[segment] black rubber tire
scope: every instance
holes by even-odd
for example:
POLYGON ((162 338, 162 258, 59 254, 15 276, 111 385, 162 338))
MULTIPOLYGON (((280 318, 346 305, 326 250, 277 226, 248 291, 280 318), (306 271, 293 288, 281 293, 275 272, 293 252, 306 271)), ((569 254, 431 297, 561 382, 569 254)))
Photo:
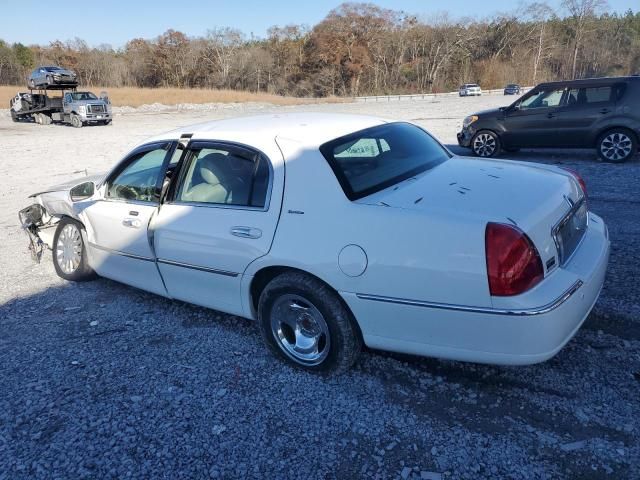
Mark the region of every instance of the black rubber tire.
POLYGON ((72 126, 76 128, 81 128, 83 125, 83 123, 79 115, 75 114, 71 114, 71 118, 70 118, 72 126))
POLYGON ((52 253, 54 268, 58 276, 66 280, 78 282, 94 280, 97 276, 93 269, 88 265, 85 241, 85 234, 83 224, 65 216, 58 224, 53 240, 52 253), (74 272, 70 274, 65 273, 58 264, 56 251, 57 249, 58 239, 62 230, 67 224, 74 224, 79 230, 81 234, 82 251, 81 254, 81 262, 74 272))
POLYGON ((483 158, 490 158, 495 157, 500 154, 501 150, 501 143, 499 138, 497 134, 492 131, 488 130, 479 130, 473 137, 470 144, 472 152, 476 156, 483 158), (480 152, 476 151, 475 143, 477 138, 482 135, 488 135, 493 139, 495 143, 495 147, 493 151, 489 154, 483 154, 480 152))
POLYGON ((345 371, 352 367, 357 360, 362 349, 363 342, 360 331, 353 316, 336 293, 321 281, 305 273, 292 271, 281 274, 270 281, 261 293, 258 304, 258 323, 264 341, 275 355, 289 364, 308 371, 319 373, 333 374, 345 371), (293 360, 281 349, 273 335, 271 327, 271 313, 274 303, 280 296, 287 294, 295 294, 307 299, 320 311, 328 327, 330 338, 329 354, 319 365, 304 365, 293 360))
POLYGON ((634 132, 624 128, 615 128, 602 133, 597 141, 596 146, 597 154, 602 161, 610 163, 623 163, 632 158, 638 151, 638 139, 634 132), (604 139, 608 136, 616 133, 625 134, 632 142, 630 153, 626 156, 619 159, 613 160, 605 156, 602 151, 601 145, 604 139))

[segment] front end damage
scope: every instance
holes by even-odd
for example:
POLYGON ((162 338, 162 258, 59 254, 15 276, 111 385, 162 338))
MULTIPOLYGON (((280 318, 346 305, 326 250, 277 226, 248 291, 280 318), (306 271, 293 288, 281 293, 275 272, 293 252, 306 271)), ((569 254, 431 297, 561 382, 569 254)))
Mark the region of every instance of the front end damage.
POLYGON ((19 211, 18 215, 22 228, 28 236, 29 242, 29 250, 33 260, 39 263, 41 259, 45 249, 49 245, 40 237, 40 231, 49 228, 53 228, 58 219, 49 215, 42 205, 35 203, 19 211))

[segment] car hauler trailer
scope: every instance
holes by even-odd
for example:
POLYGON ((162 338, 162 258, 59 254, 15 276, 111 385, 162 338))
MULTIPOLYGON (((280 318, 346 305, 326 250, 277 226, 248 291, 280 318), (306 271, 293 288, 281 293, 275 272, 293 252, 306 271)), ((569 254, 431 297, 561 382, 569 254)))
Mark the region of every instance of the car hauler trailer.
POLYGON ((106 98, 100 98, 89 92, 78 92, 76 87, 72 87, 56 85, 51 85, 44 89, 30 89, 29 92, 19 93, 10 100, 10 112, 13 121, 32 120, 41 125, 47 125, 54 122, 72 125, 79 128, 88 123, 111 124, 112 116, 110 104, 106 98))

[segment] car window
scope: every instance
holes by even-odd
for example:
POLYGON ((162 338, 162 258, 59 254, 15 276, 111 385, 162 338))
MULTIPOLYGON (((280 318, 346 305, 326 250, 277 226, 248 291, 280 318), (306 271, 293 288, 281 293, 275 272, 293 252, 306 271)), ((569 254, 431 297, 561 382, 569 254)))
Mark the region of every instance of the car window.
POLYGON ((525 110, 539 108, 559 107, 564 92, 564 88, 561 89, 541 90, 535 92, 530 96, 522 100, 519 105, 521 110, 525 110))
POLYGON ((592 87, 574 88, 570 89, 567 98, 567 105, 576 105, 576 106, 593 104, 596 103, 604 103, 609 102, 611 98, 612 88, 611 86, 604 86, 602 87, 592 87))
POLYGON ((323 144, 319 149, 333 170, 347 197, 353 200, 369 195, 432 168, 448 159, 450 155, 437 141, 422 129, 412 124, 397 122, 378 126, 354 133, 323 144))
POLYGON ((205 144, 196 144, 191 147, 190 157, 187 163, 185 174, 182 178, 175 197, 176 202, 191 202, 207 204, 254 207, 262 208, 265 207, 270 175, 268 160, 262 155, 241 148, 213 146, 205 144))
POLYGON ((157 190, 158 179, 162 170, 162 165, 167 153, 168 143, 157 148, 139 153, 134 155, 131 161, 110 183, 107 192, 107 197, 115 199, 144 201, 149 202, 157 202, 159 199, 159 193, 157 190))

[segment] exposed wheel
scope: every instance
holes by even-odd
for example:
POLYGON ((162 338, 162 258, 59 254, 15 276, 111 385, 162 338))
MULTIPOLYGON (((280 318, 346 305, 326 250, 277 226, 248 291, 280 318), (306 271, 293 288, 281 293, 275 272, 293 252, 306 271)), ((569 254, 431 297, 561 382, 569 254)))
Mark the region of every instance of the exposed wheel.
POLYGON ((97 276, 88 264, 85 244, 83 238, 83 226, 78 222, 72 219, 67 218, 63 218, 59 223, 54 235, 53 244, 53 261, 56 272, 61 278, 70 281, 85 281, 93 279, 97 276))
POLYGON ((49 125, 53 122, 52 117, 46 114, 40 114, 41 122, 42 125, 49 125))
POLYGON ((51 76, 49 74, 46 78, 47 85, 53 85, 53 80, 51 76))
POLYGON ((632 157, 637 151, 638 146, 636 138, 634 134, 625 129, 617 128, 608 131, 601 135, 597 143, 598 154, 603 161, 615 163, 621 163, 626 161, 632 157))
POLYGON ((75 114, 71 114, 71 123, 73 127, 77 128, 81 128, 83 125, 83 123, 79 115, 75 114))
POLYGON ((42 115, 40 113, 36 113, 35 115, 34 113, 34 119, 37 124, 42 125, 43 123, 42 115))
POLYGON ((264 341, 277 356, 294 365, 314 372, 339 372, 350 368, 357 359, 362 347, 362 340, 354 319, 335 292, 317 279, 300 272, 287 272, 276 277, 267 285, 260 296, 258 307, 258 321, 264 341))
POLYGON ((475 134, 471 142, 471 147, 474 155, 481 157, 495 157, 500 151, 500 141, 498 137, 494 132, 487 130, 482 130, 475 134))

